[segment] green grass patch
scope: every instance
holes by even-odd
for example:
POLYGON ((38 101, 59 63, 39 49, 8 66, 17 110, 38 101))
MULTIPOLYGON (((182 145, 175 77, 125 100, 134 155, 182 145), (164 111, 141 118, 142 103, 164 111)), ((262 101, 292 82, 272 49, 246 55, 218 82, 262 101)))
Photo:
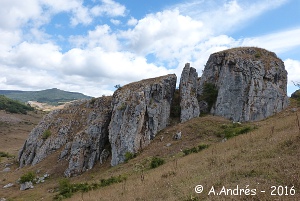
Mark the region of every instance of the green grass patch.
POLYGON ((113 176, 107 179, 101 179, 100 182, 96 183, 86 183, 88 182, 82 183, 70 183, 69 179, 66 179, 66 178, 59 181, 58 193, 54 198, 54 200, 61 200, 72 197, 73 194, 77 192, 87 192, 91 190, 100 189, 98 188, 109 186, 115 183, 120 183, 126 180, 127 180, 127 176, 124 176, 121 175, 117 176, 113 176))
POLYGON ((209 145, 207 144, 201 144, 196 147, 188 148, 189 149, 184 149, 183 152, 185 156, 190 154, 193 153, 197 153, 209 147, 209 145))
POLYGON ((218 136, 220 136, 224 137, 228 139, 233 137, 238 136, 238 135, 247 133, 255 129, 255 127, 253 126, 245 125, 238 123, 233 123, 231 124, 225 124, 221 125, 221 129, 223 129, 224 130, 219 133, 218 132, 218 136))

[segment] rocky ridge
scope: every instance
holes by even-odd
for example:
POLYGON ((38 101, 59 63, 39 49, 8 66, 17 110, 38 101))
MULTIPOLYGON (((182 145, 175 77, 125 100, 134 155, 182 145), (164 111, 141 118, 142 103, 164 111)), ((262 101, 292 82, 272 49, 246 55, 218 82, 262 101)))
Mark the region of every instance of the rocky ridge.
MULTIPOLYGON (((175 73, 164 76, 143 80, 126 85, 116 90, 112 97, 102 97, 86 101, 80 101, 67 106, 63 109, 50 112, 31 132, 19 154, 20 167, 37 164, 48 156, 56 151, 60 152, 58 160, 65 160, 69 163, 64 175, 68 177, 77 175, 93 167, 97 162, 103 163, 111 153, 111 166, 116 165, 125 161, 125 156, 128 152, 137 153, 147 146, 160 130, 164 129, 169 124, 171 105, 173 100, 177 79, 175 73)), ((181 74, 179 89, 180 97, 180 121, 184 122, 199 116, 201 112, 207 112, 239 122, 260 120, 284 109, 288 104, 288 98, 286 94, 287 74, 282 61, 273 53, 263 49, 250 47, 236 48, 215 53, 211 55, 206 65, 201 78, 199 78, 195 68, 191 67, 187 62, 181 74), (208 83, 216 92, 216 100, 205 100, 208 83)))
POLYGON ((83 172, 92 168, 96 162, 104 163, 110 154, 112 154, 111 164, 116 165, 124 161, 126 152, 136 153, 150 143, 157 133, 168 125, 170 114, 170 107, 176 86, 176 75, 175 74, 144 80, 126 85, 118 89, 113 96, 102 97, 86 101, 78 101, 71 104, 62 109, 53 111, 46 115, 38 125, 32 130, 19 153, 19 157, 20 167, 37 164, 56 151, 60 152, 58 160, 67 160, 68 166, 64 173, 68 177, 75 176, 83 172), (106 145, 109 149, 105 149, 106 145))

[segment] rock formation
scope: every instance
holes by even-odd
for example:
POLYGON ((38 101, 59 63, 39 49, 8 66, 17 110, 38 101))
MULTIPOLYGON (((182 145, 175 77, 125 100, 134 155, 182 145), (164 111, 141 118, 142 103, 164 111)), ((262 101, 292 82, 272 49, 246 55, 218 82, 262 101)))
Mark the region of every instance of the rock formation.
POLYGON ((240 122, 260 120, 279 112, 288 105, 288 99, 286 93, 287 87, 287 72, 285 69, 283 61, 278 58, 275 53, 263 49, 251 47, 245 47, 241 48, 236 48, 223 51, 212 54, 208 60, 201 78, 198 94, 201 97, 205 83, 212 83, 218 90, 218 95, 214 106, 211 110, 211 114, 222 116, 240 122))
POLYGON ((189 63, 187 63, 184 68, 181 75, 179 88, 180 92, 180 105, 181 109, 180 122, 184 122, 193 118, 198 117, 200 113, 198 100, 197 99, 197 90, 198 82, 197 84, 198 77, 198 73, 197 73, 195 68, 191 67, 189 63))
MULTIPOLYGON (((31 132, 19 154, 20 167, 27 165, 33 165, 38 163, 54 152, 58 152, 58 160, 67 160, 68 166, 64 173, 68 177, 77 175, 93 167, 96 162, 103 163, 109 156, 111 151, 111 166, 116 165, 125 161, 126 152, 137 153, 148 145, 158 132, 166 127, 169 122, 172 99, 176 97, 172 104, 174 108, 179 109, 179 95, 181 112, 179 121, 183 122, 199 116, 200 112, 207 112, 239 122, 260 120, 279 112, 287 106, 288 100, 286 93, 287 75, 283 62, 273 53, 263 49, 245 47, 243 48, 236 48, 215 53, 210 56, 200 80, 195 69, 187 63, 183 70, 180 81, 180 90, 174 95, 177 79, 175 74, 134 82, 117 89, 112 97, 103 97, 86 101, 77 101, 63 109, 50 112, 31 132)), ((180 139, 179 134, 175 139, 180 139)), ((175 114, 179 116, 179 111, 175 114)), ((168 142, 167 146, 172 145, 168 142)))
POLYGON ((100 155, 108 141, 108 126, 111 115, 111 97, 103 97, 86 101, 77 101, 68 106, 63 109, 53 111, 46 115, 43 119, 31 132, 28 138, 19 153, 19 157, 20 167, 31 164, 34 165, 45 159, 49 155, 56 151, 61 151, 58 160, 66 159, 68 162, 68 167, 65 171, 65 176, 73 176, 79 174, 84 171, 92 168, 96 162, 100 160, 100 155))
POLYGON ((111 165, 114 166, 124 161, 126 152, 136 153, 141 149, 148 145, 158 132, 159 131, 166 127, 169 121, 171 101, 176 87, 176 75, 174 74, 160 77, 144 80, 126 85, 120 88, 114 93, 112 102, 113 108, 111 120, 109 127, 109 140, 111 145, 112 157, 111 165))

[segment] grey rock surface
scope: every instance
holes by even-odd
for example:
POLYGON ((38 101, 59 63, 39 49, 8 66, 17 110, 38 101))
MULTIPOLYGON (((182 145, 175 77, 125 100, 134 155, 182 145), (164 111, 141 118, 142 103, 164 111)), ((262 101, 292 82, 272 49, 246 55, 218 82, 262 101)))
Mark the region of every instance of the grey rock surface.
POLYGON ((5 168, 4 168, 2 172, 7 172, 11 171, 11 168, 7 167, 5 168))
POLYGON ((112 156, 111 165, 114 166, 125 161, 125 152, 136 153, 148 145, 158 132, 167 126, 169 122, 170 112, 170 107, 176 86, 176 75, 172 74, 168 75, 132 83, 124 86, 115 91, 112 102, 113 108, 111 121, 109 127, 109 140, 111 144, 112 151, 112 156))
POLYGON ((102 153, 101 151, 100 160, 100 164, 103 164, 108 158, 110 154, 109 150, 105 149, 103 149, 102 153))
POLYGON ((21 184, 20 185, 20 190, 22 191, 30 189, 33 189, 34 187, 32 183, 33 182, 26 182, 21 184))
POLYGON ((193 118, 198 117, 199 117, 200 113, 199 106, 197 98, 198 84, 198 73, 197 73, 195 68, 191 67, 189 63, 187 63, 183 69, 180 80, 179 91, 180 89, 180 105, 181 109, 180 122, 184 122, 193 118))
POLYGON ((9 188, 15 185, 13 183, 9 183, 6 185, 2 187, 5 188, 9 188))
POLYGON ((204 83, 210 83, 215 85, 218 90, 218 94, 216 102, 211 111, 212 114, 225 117, 237 122, 254 121, 260 120, 272 115, 286 108, 288 104, 287 89, 287 73, 283 61, 277 57, 275 53, 260 48, 248 47, 244 47, 242 48, 235 48, 215 53, 210 56, 205 67, 199 86, 198 95, 201 95, 203 89, 204 83))
POLYGON ((92 168, 97 160, 99 161, 101 152, 108 141, 108 130, 107 130, 111 114, 111 97, 102 97, 86 101, 77 101, 67 106, 63 109, 53 111, 46 115, 38 125, 32 130, 19 153, 19 158, 20 167, 27 165, 34 165, 40 162, 48 156, 59 149, 62 150, 59 156, 58 160, 68 160, 68 167, 65 171, 65 175, 69 177, 79 174, 84 171, 92 168), (46 130, 50 131, 51 135, 46 138, 43 136, 46 130))

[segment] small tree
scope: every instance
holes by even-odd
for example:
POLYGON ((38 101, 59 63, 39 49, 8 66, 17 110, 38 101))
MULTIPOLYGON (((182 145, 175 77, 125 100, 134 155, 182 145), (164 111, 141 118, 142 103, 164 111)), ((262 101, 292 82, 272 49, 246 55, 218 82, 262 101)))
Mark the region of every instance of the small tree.
POLYGON ((114 87, 117 89, 121 88, 121 85, 119 84, 115 85, 114 87))
POLYGON ((294 85, 300 89, 300 82, 296 82, 292 81, 294 85))

